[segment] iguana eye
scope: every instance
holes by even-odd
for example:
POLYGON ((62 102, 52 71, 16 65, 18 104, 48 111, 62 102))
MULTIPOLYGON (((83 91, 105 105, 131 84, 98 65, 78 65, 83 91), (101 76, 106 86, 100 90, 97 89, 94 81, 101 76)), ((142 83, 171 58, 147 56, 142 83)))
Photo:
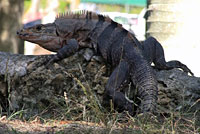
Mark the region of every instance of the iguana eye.
POLYGON ((42 26, 41 25, 37 25, 39 26, 36 26, 36 30, 40 31, 42 26))

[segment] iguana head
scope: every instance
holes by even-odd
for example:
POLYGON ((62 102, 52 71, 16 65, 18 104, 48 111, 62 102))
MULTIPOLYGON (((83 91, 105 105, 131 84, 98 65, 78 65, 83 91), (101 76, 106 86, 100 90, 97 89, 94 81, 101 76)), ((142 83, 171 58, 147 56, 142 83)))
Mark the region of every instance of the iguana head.
POLYGON ((31 27, 20 29, 22 30, 18 31, 17 32, 18 37, 24 40, 34 43, 38 44, 42 47, 48 50, 53 51, 55 52, 59 50, 62 46, 63 39, 57 34, 57 29, 55 23, 52 23, 48 24, 44 24, 46 25, 40 24, 31 27))
POLYGON ((81 12, 77 13, 68 13, 57 17, 54 23, 44 24, 39 24, 32 27, 26 28, 23 29, 17 32, 17 34, 21 39, 38 44, 42 47, 48 50, 56 52, 57 51, 64 45, 65 45, 67 40, 74 38, 79 42, 84 40, 88 37, 88 33, 93 29, 96 23, 93 23, 91 20, 92 16, 92 12, 85 12, 79 13, 81 12))

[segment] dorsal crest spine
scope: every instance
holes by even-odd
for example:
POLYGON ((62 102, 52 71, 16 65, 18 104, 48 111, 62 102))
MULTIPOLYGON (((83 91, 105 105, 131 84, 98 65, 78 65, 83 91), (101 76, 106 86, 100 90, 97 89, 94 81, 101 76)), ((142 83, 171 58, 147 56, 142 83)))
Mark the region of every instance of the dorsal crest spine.
MULTIPOLYGON (((70 11, 63 13, 58 14, 56 17, 56 19, 84 19, 89 18, 87 19, 91 18, 93 19, 94 17, 95 19, 95 16, 98 16, 98 14, 90 11, 84 10, 81 10, 77 11, 70 11)), ((97 18, 99 17, 96 17, 96 19, 97 18)))
POLYGON ((59 13, 56 17, 56 19, 92 19, 96 20, 99 19, 99 15, 103 17, 101 18, 104 18, 105 21, 111 22, 113 20, 111 19, 107 16, 105 16, 101 14, 96 13, 91 11, 84 10, 80 10, 78 11, 70 11, 63 13, 59 13))
POLYGON ((63 19, 79 19, 94 20, 99 20, 103 22, 107 22, 111 23, 115 25, 117 25, 117 27, 122 28, 122 25, 116 22, 111 19, 110 18, 110 17, 100 14, 90 11, 86 10, 79 10, 77 11, 69 11, 64 13, 60 13, 56 16, 56 20, 63 19))

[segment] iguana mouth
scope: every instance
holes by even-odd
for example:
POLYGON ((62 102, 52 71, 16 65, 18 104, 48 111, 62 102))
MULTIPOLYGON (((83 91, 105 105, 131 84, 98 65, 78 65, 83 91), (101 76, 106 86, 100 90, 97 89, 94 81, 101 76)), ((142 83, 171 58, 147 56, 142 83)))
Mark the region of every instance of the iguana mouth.
POLYGON ((20 38, 21 37, 25 36, 25 37, 29 35, 28 33, 24 33, 24 34, 17 31, 17 36, 18 34, 20 38))
POLYGON ((38 33, 39 34, 35 33, 27 32, 26 30, 26 33, 24 29, 23 29, 19 31, 17 31, 17 33, 18 37, 25 40, 26 39, 30 39, 31 37, 31 39, 39 37, 39 35, 42 35, 38 33))
POLYGON ((17 33, 18 37, 24 40, 33 41, 38 41, 40 40, 42 42, 46 42, 51 41, 57 38, 61 38, 52 34, 48 34, 40 32, 33 32, 25 29, 21 29, 23 30, 17 31, 17 33))

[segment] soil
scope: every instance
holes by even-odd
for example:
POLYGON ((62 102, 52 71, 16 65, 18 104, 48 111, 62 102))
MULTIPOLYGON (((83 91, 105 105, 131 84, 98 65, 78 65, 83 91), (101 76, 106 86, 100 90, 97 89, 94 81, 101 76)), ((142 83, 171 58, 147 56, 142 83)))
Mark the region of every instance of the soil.
POLYGON ((0 134, 66 134, 103 134, 107 133, 114 134, 119 134, 123 133, 130 134, 140 132, 139 128, 136 127, 135 129, 124 128, 116 127, 108 128, 101 124, 97 124, 88 122, 80 121, 56 121, 56 120, 49 122, 45 123, 41 123, 41 122, 37 117, 35 120, 31 121, 12 120, 8 120, 4 115, 0 120, 0 134))

